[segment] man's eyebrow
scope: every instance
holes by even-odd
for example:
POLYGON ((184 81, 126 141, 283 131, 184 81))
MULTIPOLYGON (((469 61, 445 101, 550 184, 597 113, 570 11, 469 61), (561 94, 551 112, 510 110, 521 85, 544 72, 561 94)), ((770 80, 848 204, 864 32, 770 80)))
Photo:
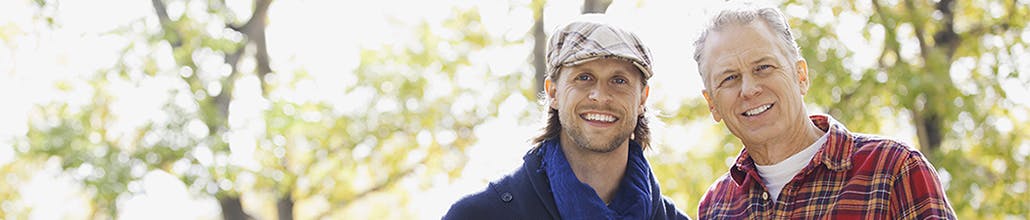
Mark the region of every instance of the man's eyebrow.
POLYGON ((738 71, 736 67, 725 67, 727 68, 722 68, 717 70, 722 70, 717 72, 712 76, 717 77, 718 77, 731 74, 738 71))
POLYGON ((569 67, 569 73, 573 75, 574 76, 584 72, 588 73, 592 73, 594 72, 592 68, 586 66, 580 65, 575 66, 569 67))
POLYGON ((775 60, 773 56, 771 55, 764 55, 752 62, 751 63, 752 65, 757 64, 769 61, 771 61, 775 60))
POLYGON ((625 77, 629 77, 631 75, 640 75, 642 78, 642 71, 640 70, 635 66, 630 66, 632 67, 622 67, 616 68, 616 69, 613 73, 616 75, 620 75, 625 77))
POLYGON ((717 71, 719 72, 712 73, 710 77, 706 77, 710 79, 705 79, 703 80, 708 80, 712 81, 709 83, 713 83, 717 85, 721 82, 721 78, 724 76, 732 74, 735 72, 739 72, 738 71, 735 67, 728 67, 726 68, 717 69, 717 71))

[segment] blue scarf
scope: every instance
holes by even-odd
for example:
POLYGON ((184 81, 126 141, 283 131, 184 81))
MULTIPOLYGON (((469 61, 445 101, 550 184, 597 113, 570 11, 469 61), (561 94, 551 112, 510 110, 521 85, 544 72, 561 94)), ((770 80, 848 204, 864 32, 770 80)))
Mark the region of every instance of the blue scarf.
POLYGON ((654 180, 648 164, 642 153, 641 147, 634 141, 630 141, 629 148, 629 155, 624 176, 610 204, 606 205, 592 187, 578 180, 574 173, 561 148, 559 141, 555 138, 544 143, 542 148, 544 152, 543 165, 549 179, 549 184, 560 215, 562 219, 650 219, 653 213, 652 192, 651 184, 654 180))

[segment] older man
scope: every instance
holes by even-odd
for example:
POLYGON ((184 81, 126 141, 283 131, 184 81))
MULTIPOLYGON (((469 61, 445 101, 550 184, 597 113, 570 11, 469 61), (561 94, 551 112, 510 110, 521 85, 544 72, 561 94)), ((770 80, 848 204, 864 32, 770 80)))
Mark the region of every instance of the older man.
POLYGON ((535 146, 523 157, 524 163, 517 171, 490 184, 486 190, 468 196, 453 205, 443 219, 686 219, 685 215, 676 209, 672 203, 661 196, 659 186, 642 152, 650 145, 648 123, 644 115, 648 91, 647 80, 652 76, 650 52, 634 34, 604 21, 602 15, 586 15, 556 30, 550 39, 547 55, 546 99, 549 104, 548 120, 543 134, 535 138, 535 146))
POLYGON ((810 81, 806 62, 800 55, 785 18, 777 8, 765 6, 742 5, 720 11, 696 41, 695 57, 705 88, 702 92, 716 122, 722 121, 743 144, 744 148, 727 174, 713 184, 700 202, 699 215, 700 219, 783 219, 788 218, 817 219, 951 219, 955 217, 933 167, 919 151, 901 142, 878 136, 853 133, 828 115, 809 115, 802 98, 808 91, 810 81))

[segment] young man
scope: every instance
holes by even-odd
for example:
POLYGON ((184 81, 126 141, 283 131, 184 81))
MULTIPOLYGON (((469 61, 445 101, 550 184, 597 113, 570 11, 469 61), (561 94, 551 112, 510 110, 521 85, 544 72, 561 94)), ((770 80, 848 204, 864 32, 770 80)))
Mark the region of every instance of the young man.
POLYGON ((443 219, 686 219, 685 215, 660 194, 660 188, 642 152, 650 145, 648 123, 644 115, 649 89, 646 81, 652 76, 650 52, 634 34, 604 21, 602 15, 585 15, 555 31, 550 39, 547 54, 547 78, 545 82, 545 91, 549 109, 547 125, 543 134, 534 140, 535 147, 524 156, 524 165, 513 173, 491 183, 486 190, 467 196, 453 205, 443 219))

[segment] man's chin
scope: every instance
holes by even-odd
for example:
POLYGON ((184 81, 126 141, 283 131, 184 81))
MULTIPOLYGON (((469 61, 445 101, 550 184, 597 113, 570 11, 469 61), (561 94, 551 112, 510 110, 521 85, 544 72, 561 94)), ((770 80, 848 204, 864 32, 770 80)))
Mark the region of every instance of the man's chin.
POLYGON ((578 148, 588 151, 598 153, 608 153, 616 150, 628 142, 632 132, 614 132, 614 130, 602 131, 593 130, 588 128, 576 127, 578 128, 564 129, 565 134, 569 137, 578 148))
POLYGON ((745 136, 736 135, 745 146, 749 144, 765 144, 772 143, 776 141, 775 137, 783 135, 781 134, 770 134, 754 133, 750 133, 745 136))
POLYGON ((741 126, 737 127, 729 127, 732 134, 743 142, 753 142, 762 141, 766 140, 768 136, 772 135, 769 133, 778 133, 766 128, 754 128, 748 127, 741 126))
POLYGON ((592 152, 599 153, 609 153, 619 148, 619 146, 617 145, 613 147, 611 146, 602 145, 600 146, 588 146, 582 147, 585 149, 592 152))
POLYGON ((599 138, 589 138, 588 136, 587 140, 580 140, 576 141, 580 148, 593 152, 598 153, 609 153, 621 147, 623 143, 627 143, 625 139, 621 140, 607 139, 609 140, 601 140, 605 137, 599 138), (587 143, 580 142, 582 141, 587 143))
POLYGON ((610 153, 616 149, 619 149, 619 146, 612 147, 610 146, 591 146, 587 147, 584 147, 585 149, 595 153, 610 153))

